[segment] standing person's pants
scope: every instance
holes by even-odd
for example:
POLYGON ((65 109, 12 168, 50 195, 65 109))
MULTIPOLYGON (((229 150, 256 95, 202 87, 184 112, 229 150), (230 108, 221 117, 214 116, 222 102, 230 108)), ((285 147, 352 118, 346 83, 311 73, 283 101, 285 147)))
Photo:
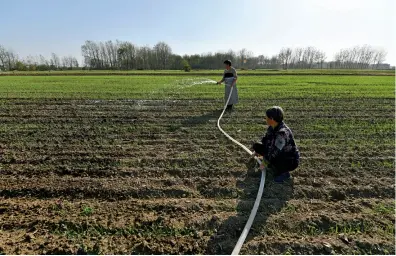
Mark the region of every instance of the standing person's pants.
MULTIPOLYGON (((226 78, 225 81, 225 89, 224 99, 226 102, 228 98, 231 91, 231 85, 234 81, 234 78, 232 77, 230 78, 226 78)), ((238 93, 237 84, 235 83, 234 85, 230 99, 230 100, 228 103, 228 105, 234 105, 238 103, 238 93)))

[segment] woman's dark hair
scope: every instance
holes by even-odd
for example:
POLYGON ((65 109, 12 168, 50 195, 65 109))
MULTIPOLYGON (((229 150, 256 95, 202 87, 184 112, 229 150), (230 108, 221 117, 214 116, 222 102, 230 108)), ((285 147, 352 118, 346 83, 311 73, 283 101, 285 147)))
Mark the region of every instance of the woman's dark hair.
POLYGON ((224 64, 231 66, 232 64, 230 60, 226 60, 225 59, 224 64))
POLYGON ((274 106, 266 110, 266 116, 269 118, 274 120, 279 123, 283 121, 284 113, 282 108, 278 106, 274 106))

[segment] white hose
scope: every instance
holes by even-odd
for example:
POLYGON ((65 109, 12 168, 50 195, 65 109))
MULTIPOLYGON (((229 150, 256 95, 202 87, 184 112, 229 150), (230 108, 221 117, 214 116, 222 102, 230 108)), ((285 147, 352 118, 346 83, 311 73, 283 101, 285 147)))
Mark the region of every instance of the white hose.
MULTIPOLYGON (((252 210, 248 220, 238 241, 232 253, 232 255, 238 255, 243 244, 248 234, 258 209, 261 199, 264 188, 266 172, 264 167, 262 171, 261 180, 258 193, 252 210)), ((220 126, 220 121, 224 114, 228 104, 231 97, 234 86, 232 86, 226 103, 222 112, 217 122, 217 125, 220 131, 229 139, 244 149, 250 156, 254 153, 251 151, 245 146, 234 139, 223 130, 220 126)), ((261 160, 256 157, 255 158, 259 164, 261 164, 261 160)))

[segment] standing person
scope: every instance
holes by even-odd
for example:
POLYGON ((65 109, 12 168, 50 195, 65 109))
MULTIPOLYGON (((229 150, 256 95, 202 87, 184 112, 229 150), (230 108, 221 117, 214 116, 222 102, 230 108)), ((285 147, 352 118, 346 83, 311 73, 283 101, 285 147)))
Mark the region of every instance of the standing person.
POLYGON ((220 83, 225 82, 225 100, 226 102, 228 98, 231 91, 231 88, 233 88, 232 94, 227 106, 227 110, 231 110, 233 109, 233 105, 238 103, 238 91, 236 85, 237 77, 237 73, 230 60, 225 60, 227 61, 224 61, 225 66, 225 70, 221 81, 217 82, 217 84, 222 84, 220 83))
POLYGON ((269 126, 265 135, 262 139, 261 143, 254 143, 253 147, 254 153, 264 157, 263 163, 260 167, 261 169, 267 166, 269 168, 274 170, 275 176, 275 182, 282 182, 290 178, 290 174, 289 172, 294 170, 298 167, 300 155, 297 145, 295 143, 293 134, 289 127, 283 122, 284 113, 281 107, 275 106, 266 110, 266 121, 269 126))

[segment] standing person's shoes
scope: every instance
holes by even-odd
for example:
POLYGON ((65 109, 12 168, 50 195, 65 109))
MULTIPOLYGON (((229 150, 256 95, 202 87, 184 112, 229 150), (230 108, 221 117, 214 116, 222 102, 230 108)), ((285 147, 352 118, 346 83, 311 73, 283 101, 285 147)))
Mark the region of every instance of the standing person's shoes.
POLYGON ((286 173, 283 173, 279 175, 274 178, 274 182, 279 183, 283 183, 285 181, 289 180, 291 176, 289 172, 284 172, 286 173))
POLYGON ((227 105, 226 111, 227 110, 228 111, 232 111, 233 109, 233 105, 227 105))

